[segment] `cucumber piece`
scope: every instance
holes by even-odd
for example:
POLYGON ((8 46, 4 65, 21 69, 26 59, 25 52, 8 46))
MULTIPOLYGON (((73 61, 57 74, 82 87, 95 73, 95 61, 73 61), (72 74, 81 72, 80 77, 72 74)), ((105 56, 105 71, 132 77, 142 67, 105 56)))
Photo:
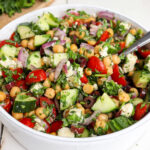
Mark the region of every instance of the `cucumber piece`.
POLYGON ((78 94, 79 91, 76 89, 71 89, 67 90, 63 90, 61 91, 60 102, 60 110, 64 110, 75 104, 76 100, 77 100, 78 94))
POLYGON ((34 36, 35 34, 34 33, 29 26, 24 25, 20 25, 17 27, 17 31, 19 34, 21 39, 26 39, 34 36))
POLYGON ((141 88, 146 88, 148 83, 149 83, 150 79, 150 73, 149 73, 142 71, 135 71, 134 75, 133 76, 133 82, 136 87, 141 88))
POLYGON ((34 40, 34 44, 35 46, 39 46, 45 43, 49 40, 50 36, 49 34, 46 34, 42 35, 36 35, 34 40))
POLYGON ((44 13, 43 16, 41 16, 39 20, 38 20, 36 24, 37 24, 42 31, 47 31, 50 29, 50 25, 52 27, 57 27, 59 25, 58 22, 57 18, 56 18, 50 13, 44 13))
POLYGON ((103 113, 108 113, 118 108, 118 107, 112 99, 105 93, 100 97, 98 97, 96 102, 95 103, 92 108, 92 110, 97 111, 98 110, 103 113))
POLYGON ((20 113, 24 113, 29 112, 35 109, 36 107, 36 98, 32 97, 28 95, 18 94, 16 98, 15 99, 13 107, 13 112, 20 113))
POLYGON ((80 138, 89 137, 89 130, 85 128, 84 129, 84 130, 82 134, 79 136, 82 137, 80 138))
POLYGON ((10 57, 14 58, 15 57, 17 52, 17 48, 15 46, 9 45, 5 44, 7 45, 2 46, 0 49, 0 57, 1 59, 5 59, 6 57, 10 57))
POLYGON ((42 67, 41 62, 41 56, 39 51, 35 51, 37 52, 32 52, 28 58, 27 61, 27 67, 30 71, 31 69, 31 68, 35 67, 36 68, 41 68, 42 67))
POLYGON ((135 37, 130 33, 128 33, 125 39, 125 44, 127 48, 131 46, 135 40, 135 37))
POLYGON ((68 59, 68 57, 67 53, 53 53, 55 54, 51 54, 50 57, 50 65, 51 63, 52 67, 56 67, 59 63, 60 61, 64 59, 68 59))
POLYGON ((140 103, 143 103, 143 99, 139 98, 135 98, 135 100, 134 98, 132 102, 133 104, 135 106, 140 103))

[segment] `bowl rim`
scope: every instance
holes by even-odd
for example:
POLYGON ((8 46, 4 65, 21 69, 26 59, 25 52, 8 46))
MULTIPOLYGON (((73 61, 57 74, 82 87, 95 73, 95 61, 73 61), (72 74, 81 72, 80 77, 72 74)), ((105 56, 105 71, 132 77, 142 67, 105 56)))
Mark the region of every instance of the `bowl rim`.
MULTIPOLYGON (((105 135, 93 137, 81 138, 71 138, 56 136, 48 134, 43 133, 30 128, 24 125, 14 118, 1 107, 0 108, 0 115, 3 115, 8 122, 10 121, 16 126, 23 130, 29 134, 33 134, 37 136, 40 136, 40 138, 51 140, 55 140, 63 142, 94 142, 102 140, 106 140, 111 138, 111 139, 121 135, 126 134, 129 132, 131 132, 136 129, 144 125, 149 119, 150 121, 150 113, 149 113, 143 118, 136 123, 120 131, 105 135)), ((104 7, 93 5, 92 6, 87 4, 62 4, 64 5, 52 6, 51 6, 37 10, 30 12, 12 21, 1 29, 0 32, 0 33, 7 28, 12 25, 16 22, 25 17, 31 16, 35 14, 37 13, 35 12, 43 12, 49 8, 50 10, 56 8, 59 12, 59 8, 76 8, 77 10, 77 7, 93 8, 105 10, 113 13, 123 17, 133 22, 143 29, 147 32, 148 30, 149 29, 145 27, 139 23, 134 19, 131 17, 126 16, 119 12, 112 9, 109 9, 104 7)))

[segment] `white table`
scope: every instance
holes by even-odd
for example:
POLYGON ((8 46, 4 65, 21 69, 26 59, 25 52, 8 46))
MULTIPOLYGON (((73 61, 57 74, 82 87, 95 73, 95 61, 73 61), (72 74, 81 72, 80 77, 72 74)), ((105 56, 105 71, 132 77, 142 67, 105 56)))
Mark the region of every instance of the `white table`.
MULTIPOLYGON (((126 15, 136 19, 139 23, 143 24, 147 29, 150 29, 150 21, 149 17, 150 11, 150 0, 55 0, 55 1, 52 5, 71 4, 86 4, 97 5, 115 10, 120 12, 126 15)), ((25 148, 14 139, 9 133, 5 127, 4 126, 2 137, 0 150, 25 150, 25 148)), ((149 127, 142 137, 138 140, 138 142, 133 145, 129 150, 150 150, 150 141, 149 143, 150 135, 150 127, 149 127)), ((0 125, 0 131, 1 129, 1 123, 0 125)))

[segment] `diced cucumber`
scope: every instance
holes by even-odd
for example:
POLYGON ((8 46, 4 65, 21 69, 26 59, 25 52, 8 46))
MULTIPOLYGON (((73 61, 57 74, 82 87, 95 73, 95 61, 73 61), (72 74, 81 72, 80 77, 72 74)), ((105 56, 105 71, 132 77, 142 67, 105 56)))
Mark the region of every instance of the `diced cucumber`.
POLYGON ((44 93, 44 88, 42 83, 36 83, 34 84, 30 87, 31 94, 32 92, 33 94, 33 95, 37 97, 43 95, 44 93))
POLYGON ((35 109, 36 105, 36 98, 32 97, 28 95, 20 94, 19 93, 15 99, 13 107, 13 112, 20 113, 24 113, 29 112, 35 109))
POLYGON ((2 46, 0 49, 0 57, 1 59, 5 59, 6 57, 10 57, 14 58, 15 57, 17 52, 17 48, 15 46, 9 45, 5 44, 7 45, 2 46))
POLYGON ((108 113, 118 108, 118 107, 112 99, 105 93, 100 97, 98 97, 98 98, 94 105, 93 104, 92 110, 97 111, 98 110, 103 113, 108 113))
POLYGON ((82 137, 80 138, 89 137, 89 130, 85 128, 84 129, 84 130, 82 134, 79 136, 82 137))
POLYGON ((131 46, 135 40, 135 37, 130 33, 128 33, 125 40, 125 45, 127 48, 131 46))
POLYGON ((68 59, 68 57, 67 53, 53 53, 55 54, 51 54, 50 57, 50 65, 51 63, 52 67, 56 67, 59 63, 60 61, 64 59, 68 59))
POLYGON ((17 31, 19 34, 21 39, 24 39, 32 37, 35 35, 34 33, 29 26, 24 25, 20 25, 17 27, 17 31))
POLYGON ((60 104, 60 109, 63 110, 64 110, 75 104, 76 101, 78 96, 78 90, 76 89, 71 89, 67 90, 63 90, 61 91, 60 104))
POLYGON ((37 24, 42 31, 47 31, 50 29, 50 25, 52 27, 57 27, 59 25, 58 22, 57 18, 56 18, 50 13, 44 13, 43 16, 41 16, 39 20, 38 20, 36 24, 37 24))
POLYGON ((133 104, 135 106, 140 103, 143 103, 143 99, 139 98, 135 98, 135 100, 134 98, 132 102, 133 104))
POLYGON ((146 88, 148 83, 150 82, 150 73, 149 73, 142 71, 135 71, 134 75, 133 76, 133 82, 136 87, 141 88, 146 88))
POLYGON ((41 66, 41 56, 39 51, 35 51, 37 52, 32 52, 28 58, 27 61, 27 68, 31 70, 31 68, 35 68, 33 67, 37 68, 41 68, 42 64, 41 66))
POLYGON ((50 36, 49 34, 46 34, 42 35, 36 35, 34 40, 34 44, 35 46, 39 46, 45 43, 49 40, 50 36))

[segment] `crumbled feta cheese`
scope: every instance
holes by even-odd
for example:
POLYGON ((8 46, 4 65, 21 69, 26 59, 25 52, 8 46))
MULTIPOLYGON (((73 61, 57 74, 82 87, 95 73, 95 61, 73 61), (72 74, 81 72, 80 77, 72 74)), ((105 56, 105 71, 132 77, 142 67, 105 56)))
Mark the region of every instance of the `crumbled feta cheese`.
POLYGON ((134 66, 135 66, 137 60, 137 56, 136 56, 132 54, 128 54, 126 59, 127 59, 125 64, 123 65, 123 69, 124 73, 127 73, 134 70, 134 66))
POLYGON ((6 60, 0 60, 0 63, 2 66, 8 68, 6 67, 13 68, 22 68, 23 67, 21 62, 19 61, 12 60, 11 58, 7 57, 6 56, 6 60))
POLYGON ((38 90, 44 87, 42 85, 41 83, 36 83, 35 85, 34 83, 34 88, 30 88, 32 89, 29 91, 33 92, 34 90, 38 90))
POLYGON ((120 26, 124 26, 125 31, 126 30, 129 30, 131 26, 131 24, 127 22, 122 22, 121 21, 120 26))
POLYGON ((124 105, 123 105, 121 109, 121 115, 128 117, 131 117, 134 109, 134 107, 132 103, 128 103, 124 105))
POLYGON ((69 115, 75 114, 79 117, 82 117, 82 110, 77 108, 73 108, 69 110, 69 115))
POLYGON ((46 66, 50 65, 50 58, 48 57, 44 57, 42 58, 44 63, 44 64, 48 65, 46 66))
POLYGON ((59 38, 58 37, 54 37, 53 40, 58 40, 59 38))
POLYGON ((102 57, 106 57, 108 55, 107 50, 108 52, 108 48, 109 47, 105 46, 102 48, 103 49, 99 51, 99 52, 102 57))
POLYGON ((73 138, 75 137, 74 133, 72 132, 71 131, 68 127, 64 127, 58 130, 58 136, 66 137, 73 138))
POLYGON ((70 76, 74 75, 75 72, 74 72, 73 68, 70 63, 70 61, 67 61, 67 70, 66 77, 70 77, 70 76))
POLYGON ((37 117, 33 120, 36 122, 34 128, 36 130, 44 132, 45 131, 45 127, 44 129, 43 124, 40 118, 37 117))
POLYGON ((78 72, 80 77, 83 77, 83 68, 79 67, 77 68, 77 72, 78 72))
POLYGON ((95 82, 95 84, 93 84, 94 90, 98 90, 98 86, 95 82))

